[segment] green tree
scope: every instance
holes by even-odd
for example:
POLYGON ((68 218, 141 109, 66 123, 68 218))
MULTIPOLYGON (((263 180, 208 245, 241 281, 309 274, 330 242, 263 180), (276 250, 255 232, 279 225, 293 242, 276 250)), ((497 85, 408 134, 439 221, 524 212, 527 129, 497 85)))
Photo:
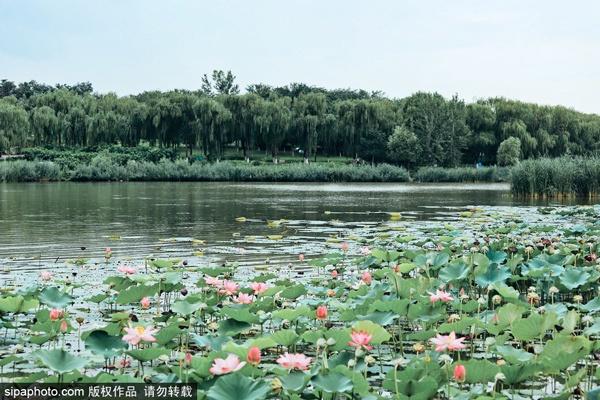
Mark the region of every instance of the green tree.
POLYGON ((389 138, 387 144, 387 152, 389 159, 390 159, 399 164, 408 167, 413 166, 416 160, 416 148, 418 140, 417 136, 412 132, 403 126, 397 126, 392 134, 389 138))
POLYGON ((29 127, 29 123, 27 113, 20 107, 8 101, 0 100, 0 153, 6 151, 12 147, 20 147, 25 144, 29 127))
POLYGON ((521 143, 519 139, 515 137, 510 137, 500 143, 497 154, 497 161, 500 166, 509 166, 514 165, 518 163, 521 157, 521 143))

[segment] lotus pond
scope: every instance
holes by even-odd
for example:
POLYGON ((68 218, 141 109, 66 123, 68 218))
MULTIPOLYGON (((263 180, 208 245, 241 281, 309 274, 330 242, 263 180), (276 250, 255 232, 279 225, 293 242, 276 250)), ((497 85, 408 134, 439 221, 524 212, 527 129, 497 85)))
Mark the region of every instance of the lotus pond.
POLYGON ((103 243, 102 251, 83 250, 52 259, 18 250, 16 256, 4 258, 0 299, 0 382, 196 382, 200 399, 299 399, 562 398, 596 398, 600 380, 600 315, 598 245, 600 206, 521 207, 481 206, 446 209, 443 217, 419 218, 411 212, 378 211, 377 217, 359 223, 328 210, 319 210, 311 220, 266 219, 252 212, 231 217, 229 239, 212 245, 206 236, 160 238, 150 247, 126 249, 116 234, 99 236, 94 243, 103 243))

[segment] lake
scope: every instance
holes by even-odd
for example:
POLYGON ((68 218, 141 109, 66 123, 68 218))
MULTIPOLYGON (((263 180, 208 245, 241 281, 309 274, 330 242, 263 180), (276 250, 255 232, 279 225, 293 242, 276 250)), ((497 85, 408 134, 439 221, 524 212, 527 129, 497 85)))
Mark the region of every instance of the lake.
POLYGON ((367 231, 379 223, 390 219, 390 212, 401 212, 403 220, 412 219, 416 221, 447 220, 474 206, 507 207, 525 207, 546 204, 542 202, 525 202, 513 199, 506 184, 391 184, 377 183, 351 184, 279 183, 151 182, 129 183, 66 183, 41 184, 0 184, 0 218, 3 228, 0 232, 0 259, 7 259, 23 268, 35 267, 32 258, 41 262, 77 257, 86 258, 101 257, 105 247, 110 246, 117 256, 146 257, 158 251, 176 256, 192 255, 201 251, 217 260, 234 258, 248 260, 270 257, 282 261, 299 252, 310 254, 321 250, 313 245, 317 239, 367 231), (282 235, 283 239, 274 244, 272 240, 261 240, 263 235, 282 235), (289 220, 284 224, 267 224, 267 220, 289 220), (236 222, 237 217, 247 217, 246 223, 236 222), (206 242, 193 244, 192 238, 206 242))

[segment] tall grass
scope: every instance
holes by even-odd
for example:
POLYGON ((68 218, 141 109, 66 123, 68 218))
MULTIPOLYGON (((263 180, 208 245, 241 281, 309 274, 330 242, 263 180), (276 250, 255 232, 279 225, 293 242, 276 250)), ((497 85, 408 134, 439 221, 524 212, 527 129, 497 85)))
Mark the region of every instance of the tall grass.
POLYGON ((9 182, 30 182, 46 180, 55 181, 61 179, 61 169, 57 164, 47 161, 32 161, 18 160, 16 161, 6 161, 0 162, 0 181, 9 182))
POLYGON ((508 167, 484 167, 480 168, 466 167, 449 168, 437 167, 422 167, 414 174, 414 180, 418 182, 503 182, 508 180, 510 172, 508 167))
POLYGON ((308 164, 254 165, 234 162, 206 163, 189 163, 183 160, 171 161, 164 159, 157 163, 131 160, 124 165, 109 157, 97 156, 88 163, 78 163, 73 168, 48 161, 28 161, 24 160, 0 162, 0 181, 11 182, 29 182, 47 180, 100 181, 254 181, 274 182, 278 181, 297 182, 405 182, 410 180, 408 172, 403 168, 385 164, 360 166, 326 163, 308 164))
POLYGON ((89 165, 80 165, 69 173, 70 180, 83 181, 122 180, 141 181, 257 181, 272 182, 277 181, 300 182, 405 182, 409 180, 409 174, 404 168, 383 164, 375 166, 332 165, 328 164, 308 164, 252 165, 231 162, 207 163, 196 163, 190 164, 185 161, 173 161, 162 160, 158 163, 129 161, 126 165, 121 165, 101 157, 95 157, 89 165))
POLYGON ((545 158, 524 161, 512 168, 510 178, 512 192, 516 195, 522 196, 545 197, 563 197, 584 196, 591 197, 600 195, 600 157, 562 157, 553 159, 545 158))

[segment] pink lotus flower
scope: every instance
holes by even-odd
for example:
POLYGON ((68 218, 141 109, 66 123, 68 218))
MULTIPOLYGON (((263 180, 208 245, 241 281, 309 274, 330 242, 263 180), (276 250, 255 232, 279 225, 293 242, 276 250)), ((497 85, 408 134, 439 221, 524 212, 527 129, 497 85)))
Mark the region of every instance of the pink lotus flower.
POLYGON ((305 258, 304 253, 303 255, 302 253, 298 255, 298 258, 300 262, 303 262, 305 258))
POLYGON ((322 305, 321 305, 317 307, 316 312, 316 318, 320 320, 324 320, 326 319, 328 315, 328 311, 326 306, 322 305))
POLYGON ((146 328, 142 326, 138 326, 134 328, 130 326, 125 328, 126 333, 127 334, 123 336, 123 340, 127 342, 132 345, 138 345, 141 341, 150 342, 154 342, 157 340, 153 335, 157 333, 159 329, 150 328, 146 328))
POLYGON ((141 299, 140 304, 143 310, 144 309, 148 309, 150 306, 151 302, 149 298, 147 297, 145 297, 141 299))
POLYGON ((64 311, 57 309, 52 309, 49 314, 50 319, 53 321, 55 321, 63 317, 64 315, 64 311))
POLYGON ((363 256, 367 256, 371 254, 371 249, 367 246, 363 246, 365 247, 361 247, 361 253, 363 256))
POLYGON ((192 361, 192 354, 189 352, 187 352, 184 357, 184 362, 188 365, 190 365, 192 361))
POLYGON ((332 270, 331 272, 331 276, 334 278, 336 278, 338 275, 338 271, 336 270, 332 270))
POLYGON ((249 349, 247 356, 247 360, 250 364, 257 365, 260 363, 261 359, 261 353, 259 348, 255 346, 254 346, 249 349))
POLYGON ((277 363, 283 367, 287 369, 292 369, 303 370, 301 371, 307 370, 311 362, 311 358, 307 357, 303 354, 300 353, 292 354, 286 352, 277 359, 277 363))
POLYGON ((117 270, 120 272, 125 274, 126 275, 132 275, 136 273, 137 272, 136 268, 129 266, 122 265, 117 268, 117 270))
POLYGON ((236 294, 239 288, 238 284, 232 281, 228 280, 223 280, 220 288, 218 293, 230 296, 236 294))
POLYGON ((267 290, 269 286, 265 283, 261 282, 252 282, 250 285, 251 289, 253 290, 255 295, 258 295, 263 293, 267 290))
POLYGON ((254 297, 245 293, 239 293, 239 295, 235 297, 233 297, 233 301, 236 303, 241 304, 250 304, 254 301, 254 297))
POLYGON ((353 347, 359 348, 363 348, 370 351, 373 347, 368 344, 372 339, 372 335, 365 331, 354 331, 354 329, 351 333, 351 341, 347 344, 353 347))
POLYGON ((452 351, 464 349, 466 346, 463 342, 465 338, 464 337, 460 338, 456 338, 456 334, 453 330, 449 335, 445 336, 439 334, 434 338, 430 339, 431 343, 435 345, 435 351, 440 352, 447 350, 452 351))
POLYGON ((455 366, 453 374, 454 379, 458 382, 464 382, 464 381, 466 377, 466 369, 464 365, 459 364, 455 366))
POLYGON ((341 243, 340 247, 342 251, 347 252, 349 248, 349 244, 346 242, 342 242, 344 243, 341 243))
POLYGON ((208 370, 214 375, 221 375, 237 371, 245 366, 246 362, 240 362, 239 357, 231 353, 226 359, 216 358, 213 362, 212 367, 208 370))
POLYGON ((59 328, 61 333, 66 333, 68 329, 68 325, 66 320, 62 320, 62 321, 59 328))
POLYGON ((53 274, 51 272, 47 271, 43 271, 41 272, 40 273, 40 277, 42 281, 49 281, 53 278, 53 274))
POLYGON ((430 296, 430 300, 433 304, 437 302, 437 301, 448 302, 453 300, 454 299, 450 293, 438 289, 435 294, 431 292, 428 292, 430 296))
POLYGON ((361 279, 365 284, 370 285, 372 281, 372 277, 370 273, 370 272, 367 271, 363 272, 361 279))
POLYGON ((205 283, 210 286, 216 287, 220 287, 222 285, 222 281, 220 279, 209 276, 206 276, 204 279, 205 283))

